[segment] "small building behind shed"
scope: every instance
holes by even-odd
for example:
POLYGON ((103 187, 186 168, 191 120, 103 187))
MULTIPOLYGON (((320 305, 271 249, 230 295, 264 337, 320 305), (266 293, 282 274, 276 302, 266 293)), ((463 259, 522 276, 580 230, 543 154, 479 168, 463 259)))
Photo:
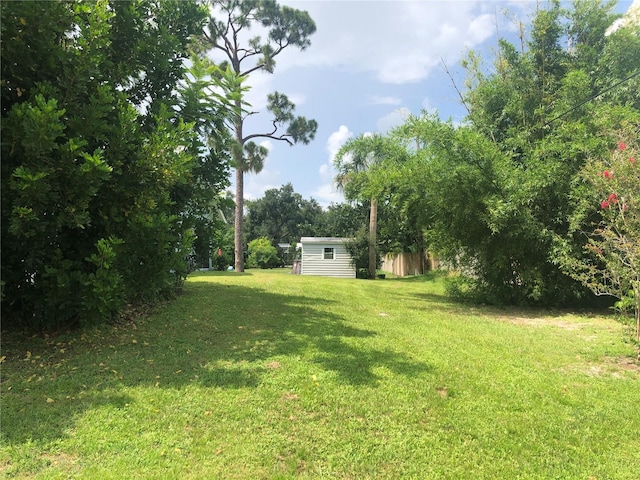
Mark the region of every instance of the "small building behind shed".
POLYGON ((300 273, 303 275, 310 275, 349 278, 356 278, 356 269, 351 256, 348 252, 346 246, 346 242, 350 240, 349 238, 325 237, 302 237, 300 242, 301 246, 301 258, 300 273))

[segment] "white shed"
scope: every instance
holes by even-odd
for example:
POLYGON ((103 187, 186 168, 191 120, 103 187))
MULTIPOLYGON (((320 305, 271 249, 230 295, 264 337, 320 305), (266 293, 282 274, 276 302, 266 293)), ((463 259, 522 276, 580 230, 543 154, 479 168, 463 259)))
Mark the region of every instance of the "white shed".
POLYGON ((346 238, 324 237, 302 237, 301 240, 301 269, 300 273, 303 275, 312 275, 336 277, 351 278, 356 278, 356 270, 351 257, 346 248, 345 242, 351 239, 346 238))

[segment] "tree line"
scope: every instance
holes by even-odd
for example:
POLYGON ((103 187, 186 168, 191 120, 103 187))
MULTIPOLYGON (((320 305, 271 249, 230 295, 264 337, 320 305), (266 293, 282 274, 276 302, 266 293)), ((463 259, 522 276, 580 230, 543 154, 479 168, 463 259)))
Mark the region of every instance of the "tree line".
MULTIPOLYGON (((244 219, 245 233, 244 256, 249 257, 252 242, 259 239, 265 239, 275 252, 280 244, 290 245, 293 249, 302 237, 308 236, 349 238, 348 248, 353 257, 356 268, 363 271, 361 275, 371 278, 364 270, 368 271, 370 235, 367 219, 370 218, 371 203, 357 200, 341 203, 333 203, 324 209, 314 198, 304 199, 301 194, 294 191, 292 184, 288 183, 279 188, 268 189, 260 199, 246 201, 244 219)), ((407 251, 424 251, 425 247, 422 229, 412 229, 410 225, 404 224, 393 206, 386 202, 376 207, 377 224, 375 261, 374 268, 380 266, 381 256, 387 253, 397 253, 407 251)), ((224 238, 213 250, 221 249, 221 257, 219 263, 217 257, 213 259, 216 263, 215 268, 224 269, 231 265, 232 253, 229 242, 232 227, 230 224, 227 228, 226 244, 224 238)), ((281 250, 278 257, 271 262, 262 263, 268 267, 278 266, 290 262, 292 258, 287 258, 281 250)), ((201 264, 206 267, 208 259, 202 259, 201 264)))

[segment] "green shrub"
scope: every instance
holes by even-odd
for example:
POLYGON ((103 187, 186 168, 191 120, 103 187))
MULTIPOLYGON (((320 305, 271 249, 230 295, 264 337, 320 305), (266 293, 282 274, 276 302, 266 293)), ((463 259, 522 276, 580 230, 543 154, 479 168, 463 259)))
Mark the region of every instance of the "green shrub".
POLYGON ((248 245, 248 251, 249 255, 247 261, 247 266, 250 268, 260 268, 265 269, 280 266, 281 262, 277 250, 265 236, 251 241, 248 245))
POLYGON ((182 60, 188 55, 189 37, 200 32, 205 13, 194 0, 175 3, 105 2, 86 5, 80 2, 3 2, 1 10, 2 80, 0 207, 2 301, 0 305, 4 326, 48 330, 103 320, 117 315, 125 304, 167 297, 179 291, 188 272, 187 256, 193 251, 194 229, 207 221, 217 205, 218 195, 226 186, 225 130, 213 114, 200 107, 205 86, 188 82, 182 60), (145 81, 126 87, 129 79, 145 74, 145 81), (195 119, 208 126, 204 132, 195 119), (181 118, 193 119, 187 125, 181 118))

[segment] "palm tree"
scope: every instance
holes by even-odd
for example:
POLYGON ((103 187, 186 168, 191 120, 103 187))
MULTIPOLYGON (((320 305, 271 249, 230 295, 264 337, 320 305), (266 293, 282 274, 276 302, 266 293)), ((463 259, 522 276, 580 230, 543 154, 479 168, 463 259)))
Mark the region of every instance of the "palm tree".
POLYGON ((334 163, 337 173, 335 180, 337 187, 344 191, 346 197, 351 200, 368 198, 370 202, 369 239, 369 278, 375 278, 377 262, 377 216, 378 204, 377 195, 372 184, 370 175, 386 159, 396 156, 401 153, 400 147, 387 138, 379 134, 363 134, 358 137, 349 140, 342 146, 335 156, 334 163))

